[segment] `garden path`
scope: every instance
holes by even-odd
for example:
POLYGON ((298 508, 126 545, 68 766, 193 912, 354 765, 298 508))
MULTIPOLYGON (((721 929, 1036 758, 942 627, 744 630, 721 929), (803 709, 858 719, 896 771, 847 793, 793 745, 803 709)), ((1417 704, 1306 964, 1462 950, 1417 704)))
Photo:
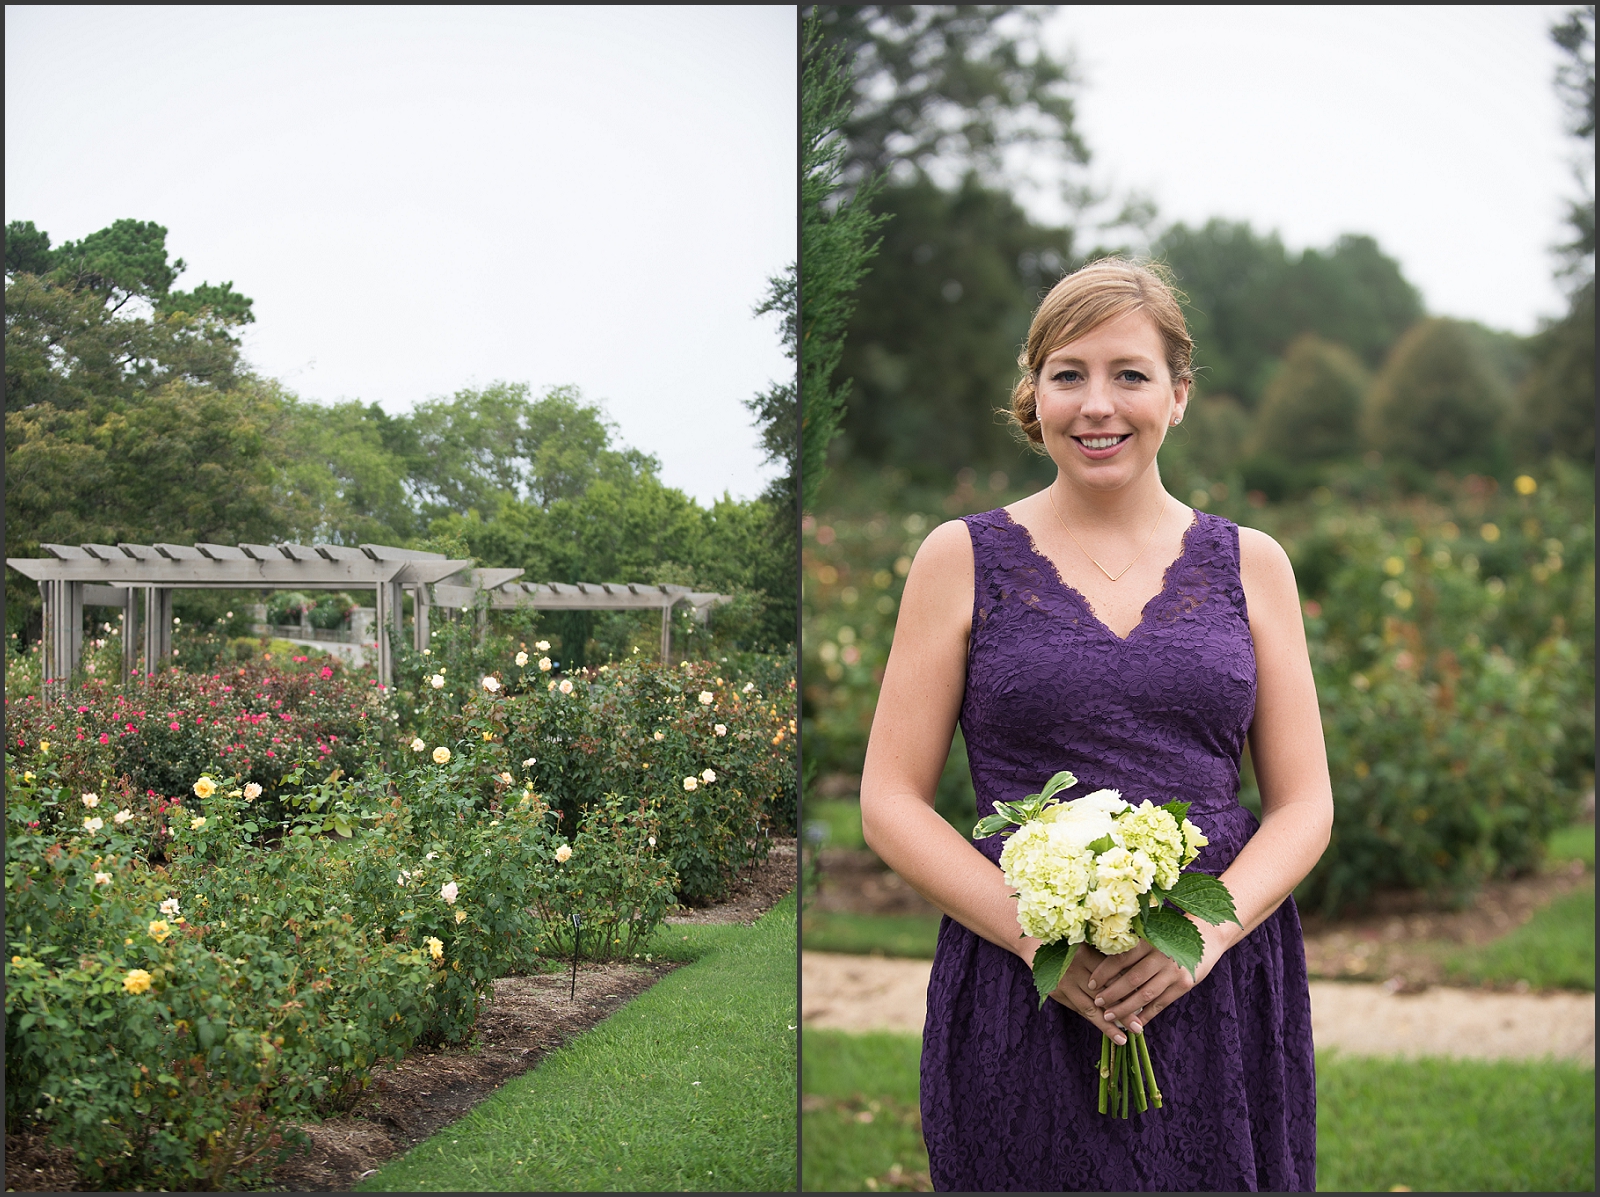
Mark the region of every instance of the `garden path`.
MULTIPOLYGON (((1392 984, 1313 980, 1311 988, 1314 1039, 1319 1049, 1336 1048, 1362 1055, 1441 1055, 1476 1058, 1535 1058, 1547 1055, 1595 1065, 1595 996, 1591 993, 1501 993, 1433 986, 1419 993, 1405 993, 1392 984)), ((931 962, 808 951, 802 954, 802 1018, 805 1026, 855 1031, 886 1030, 921 1034, 931 962)))

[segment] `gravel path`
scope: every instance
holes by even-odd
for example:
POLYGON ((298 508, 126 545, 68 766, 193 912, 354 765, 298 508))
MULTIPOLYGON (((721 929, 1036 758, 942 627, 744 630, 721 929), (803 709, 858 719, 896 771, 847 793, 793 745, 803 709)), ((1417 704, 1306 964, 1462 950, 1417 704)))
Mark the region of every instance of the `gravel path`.
MULTIPOLYGON (((1399 993, 1391 986, 1357 982, 1312 981, 1313 1036, 1319 1049, 1336 1048, 1362 1055, 1437 1055, 1488 1059, 1550 1056, 1595 1065, 1595 999, 1592 993, 1507 994, 1435 986, 1416 994, 1399 993)), ((931 962, 807 951, 802 954, 802 1019, 806 1026, 854 1031, 887 1030, 921 1034, 931 962)))

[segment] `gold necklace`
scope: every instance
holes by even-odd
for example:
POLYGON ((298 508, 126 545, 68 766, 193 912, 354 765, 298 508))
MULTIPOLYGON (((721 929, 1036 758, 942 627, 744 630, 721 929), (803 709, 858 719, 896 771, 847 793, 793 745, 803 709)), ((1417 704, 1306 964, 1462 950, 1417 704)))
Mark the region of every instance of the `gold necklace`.
POLYGON ((1108 579, 1114 583, 1127 573, 1148 548, 1164 515, 1167 505, 1164 499, 1156 521, 1148 537, 1136 556, 1122 571, 1114 575, 1092 556, 1077 538, 1061 515, 1055 501, 1052 486, 1047 491, 1052 508, 1062 526, 1084 554, 1108 579))

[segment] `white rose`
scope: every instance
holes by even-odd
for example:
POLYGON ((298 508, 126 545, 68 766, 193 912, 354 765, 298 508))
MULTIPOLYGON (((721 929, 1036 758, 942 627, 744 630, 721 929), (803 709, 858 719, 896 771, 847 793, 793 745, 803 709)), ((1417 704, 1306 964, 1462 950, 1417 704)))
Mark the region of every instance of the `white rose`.
POLYGON ((714 701, 715 695, 710 691, 703 691, 699 693, 698 700, 701 705, 711 705, 714 701))
POLYGON ((555 852, 555 859, 560 863, 565 863, 573 854, 572 848, 566 844, 561 844, 555 852))
POLYGON ((539 659, 538 667, 541 672, 548 672, 553 668, 551 660, 547 655, 539 659))
POLYGON ((481 682, 482 687, 487 691, 491 693, 497 692, 500 688, 500 683, 498 679, 492 676, 485 676, 481 682))
POLYGON ((444 688, 445 683, 445 679, 443 675, 439 673, 435 673, 429 679, 431 686, 436 689, 444 688))
POLYGON ((414 752, 422 752, 426 747, 425 742, 420 738, 414 738, 410 746, 414 752))
POLYGON ((97 795, 93 793, 84 793, 81 798, 81 801, 84 806, 92 809, 98 805, 99 799, 97 795))
POLYGON ((716 782, 717 776, 713 770, 708 768, 704 770, 700 776, 702 781, 708 784, 716 782))
POLYGON ((440 892, 440 896, 449 904, 453 905, 456 901, 459 892, 457 882, 451 881, 442 886, 440 892))
POLYGON ((515 662, 518 667, 524 667, 527 665, 529 658, 527 653, 523 651, 519 651, 514 658, 515 662))
POLYGON ((550 642, 543 640, 537 642, 535 646, 536 650, 542 653, 548 651, 550 647, 550 642))
POLYGON ((719 737, 724 737, 727 733, 727 727, 724 725, 719 723, 714 725, 714 734, 719 737))
POLYGON ((699 783, 697 778, 693 776, 684 777, 682 784, 685 791, 694 792, 698 787, 699 783))

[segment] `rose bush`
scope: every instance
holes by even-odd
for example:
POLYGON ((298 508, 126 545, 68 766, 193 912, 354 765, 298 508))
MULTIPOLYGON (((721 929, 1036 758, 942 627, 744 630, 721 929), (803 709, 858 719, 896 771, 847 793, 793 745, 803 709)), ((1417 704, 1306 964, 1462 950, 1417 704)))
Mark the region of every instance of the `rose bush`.
POLYGON ((411 734, 427 743, 479 745, 477 773, 462 777, 462 795, 480 807, 491 801, 497 774, 514 766, 548 803, 563 831, 579 827, 588 812, 617 794, 649 796, 659 821, 660 848, 677 872, 680 898, 702 902, 720 896, 745 863, 765 855, 771 832, 793 830, 795 805, 793 677, 778 659, 757 659, 737 673, 716 662, 696 661, 670 667, 632 661, 554 678, 534 661, 505 671, 498 692, 473 682, 464 699, 456 690, 425 687, 414 693, 411 734))

